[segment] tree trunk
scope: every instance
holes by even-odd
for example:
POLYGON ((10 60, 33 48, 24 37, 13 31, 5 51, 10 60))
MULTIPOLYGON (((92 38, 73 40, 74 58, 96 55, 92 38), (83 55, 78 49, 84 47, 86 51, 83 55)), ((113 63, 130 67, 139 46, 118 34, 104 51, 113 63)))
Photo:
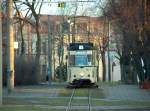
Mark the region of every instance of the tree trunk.
POLYGON ((145 74, 146 79, 149 79, 150 81, 150 55, 146 54, 143 54, 145 55, 141 58, 143 58, 143 62, 144 66, 145 74))
POLYGON ((23 35, 23 27, 21 23, 23 21, 19 21, 20 27, 21 40, 21 55, 24 55, 25 53, 24 38, 23 35))
POLYGON ((125 83, 125 76, 124 65, 122 64, 120 64, 121 76, 121 82, 124 83, 125 83))
POLYGON ((36 47, 36 59, 39 65, 39 63, 41 52, 41 38, 39 30, 39 18, 37 18, 36 25, 37 38, 36 47))
POLYGON ((140 59, 139 55, 134 55, 134 59, 133 57, 134 61, 134 63, 136 70, 138 74, 139 79, 142 83, 144 80, 144 71, 142 66, 141 57, 140 59))
POLYGON ((35 73, 37 74, 37 82, 40 82, 41 78, 40 80, 41 76, 40 78, 41 74, 40 72, 41 72, 40 58, 41 52, 41 38, 39 30, 40 28, 39 21, 39 17, 37 14, 36 21, 36 32, 37 36, 36 47, 36 56, 35 61, 37 66, 36 69, 35 73))
POLYGON ((103 77, 103 81, 106 81, 106 65, 105 56, 105 52, 103 53, 101 53, 102 58, 102 62, 103 72, 102 71, 103 77))

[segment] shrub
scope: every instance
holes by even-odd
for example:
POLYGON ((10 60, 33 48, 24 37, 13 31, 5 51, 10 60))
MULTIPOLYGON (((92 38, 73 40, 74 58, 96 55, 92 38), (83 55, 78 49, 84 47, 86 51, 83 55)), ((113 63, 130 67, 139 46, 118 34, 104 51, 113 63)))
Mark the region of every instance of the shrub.
POLYGON ((16 57, 15 60, 15 84, 18 85, 22 85, 37 84, 40 80, 39 67, 36 63, 35 59, 33 57, 29 56, 18 56, 20 57, 16 57))
POLYGON ((55 71, 56 75, 56 78, 60 80, 61 81, 66 81, 67 79, 67 66, 63 64, 63 65, 58 66, 55 71))

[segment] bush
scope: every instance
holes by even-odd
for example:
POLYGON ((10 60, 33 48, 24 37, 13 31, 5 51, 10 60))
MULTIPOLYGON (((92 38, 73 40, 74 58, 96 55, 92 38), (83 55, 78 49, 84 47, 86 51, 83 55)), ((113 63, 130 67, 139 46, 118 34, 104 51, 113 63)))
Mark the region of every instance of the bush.
POLYGON ((67 66, 63 64, 63 65, 57 67, 55 71, 56 75, 56 78, 60 80, 61 81, 66 81, 67 79, 67 66))
POLYGON ((25 57, 27 56, 20 56, 16 58, 15 61, 15 84, 18 85, 22 85, 37 84, 40 80, 39 67, 36 63, 35 59, 33 57, 29 56, 25 57))

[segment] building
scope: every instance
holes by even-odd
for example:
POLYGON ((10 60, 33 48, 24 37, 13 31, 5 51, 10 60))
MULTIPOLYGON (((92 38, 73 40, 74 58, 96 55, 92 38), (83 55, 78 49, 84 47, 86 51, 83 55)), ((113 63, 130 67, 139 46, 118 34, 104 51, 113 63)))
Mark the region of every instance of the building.
MULTIPOLYGON (((41 15, 40 18, 40 25, 41 45, 41 54, 40 58, 41 72, 40 71, 41 77, 41 81, 45 83, 48 72, 48 64, 50 51, 51 51, 52 67, 51 72, 52 70, 52 79, 56 79, 56 76, 55 71, 62 59, 64 64, 66 63, 65 55, 67 54, 66 50, 69 42, 92 42, 99 47, 100 42, 103 46, 102 39, 107 37, 107 31, 105 28, 107 24, 105 24, 105 18, 101 17, 95 17, 81 16, 73 17, 65 16, 49 15, 51 16, 45 15, 41 15), (61 51, 64 51, 64 55, 63 58, 60 58, 61 51), (52 50, 49 50, 49 45, 52 50), (63 42, 63 46, 61 46, 62 44, 63 42), (75 40, 75 41, 72 40, 76 39, 75 40)), ((25 23, 23 27, 23 33, 22 31, 23 36, 24 46, 24 56, 31 57, 35 58, 36 52, 36 43, 37 39, 36 32, 33 26, 29 24, 25 23)), ((17 57, 21 55, 22 51, 21 47, 22 47, 21 29, 19 24, 15 24, 14 27, 15 31, 14 32, 15 38, 15 42, 18 42, 18 49, 15 49, 15 57, 17 57)), ((101 81, 103 77, 102 74, 102 63, 100 58, 99 67, 99 75, 101 81)), ((4 24, 4 29, 6 29, 5 26, 4 24)), ((6 31, 3 32, 6 33, 6 31)))
MULTIPOLYGON (((49 51, 48 47, 50 44, 48 41, 50 35, 51 43, 51 49, 53 49, 51 53, 52 53, 52 62, 53 66, 52 75, 52 79, 56 78, 55 77, 55 70, 60 63, 61 61, 61 59, 63 59, 64 63, 66 62, 65 56, 62 58, 59 58, 62 47, 61 46, 61 42, 63 39, 63 43, 64 55, 66 55, 67 54, 66 50, 69 42, 73 42, 74 37, 75 38, 75 42, 92 42, 96 44, 97 39, 98 41, 99 36, 101 36, 103 32, 103 18, 101 17, 96 17, 78 16, 74 18, 75 17, 59 16, 54 16, 56 15, 51 16, 45 15, 41 15, 40 20, 40 24, 41 44, 41 49, 42 47, 41 54, 41 69, 42 67, 41 73, 43 76, 43 81, 45 81, 44 79, 47 73, 48 63, 48 57, 49 51), (50 23, 50 27, 48 26, 50 23), (75 26, 74 24, 75 22, 75 26)), ((36 33, 34 29, 31 25, 28 24, 24 26, 23 35, 24 33, 25 50, 25 54, 28 55, 35 55, 36 53, 36 33)), ((16 50, 16 55, 19 55, 21 52, 21 48, 20 50, 21 44, 20 34, 16 34, 16 37, 19 43, 19 49, 16 50)))

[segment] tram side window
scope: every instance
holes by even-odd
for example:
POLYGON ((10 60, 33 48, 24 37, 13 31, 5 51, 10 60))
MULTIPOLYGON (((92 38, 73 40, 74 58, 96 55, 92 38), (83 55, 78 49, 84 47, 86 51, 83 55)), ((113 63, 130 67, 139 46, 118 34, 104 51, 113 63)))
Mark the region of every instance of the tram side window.
POLYGON ((93 65, 92 59, 92 55, 87 55, 88 61, 88 65, 93 65))
POLYGON ((70 55, 69 58, 69 62, 70 66, 75 65, 75 55, 70 55))

